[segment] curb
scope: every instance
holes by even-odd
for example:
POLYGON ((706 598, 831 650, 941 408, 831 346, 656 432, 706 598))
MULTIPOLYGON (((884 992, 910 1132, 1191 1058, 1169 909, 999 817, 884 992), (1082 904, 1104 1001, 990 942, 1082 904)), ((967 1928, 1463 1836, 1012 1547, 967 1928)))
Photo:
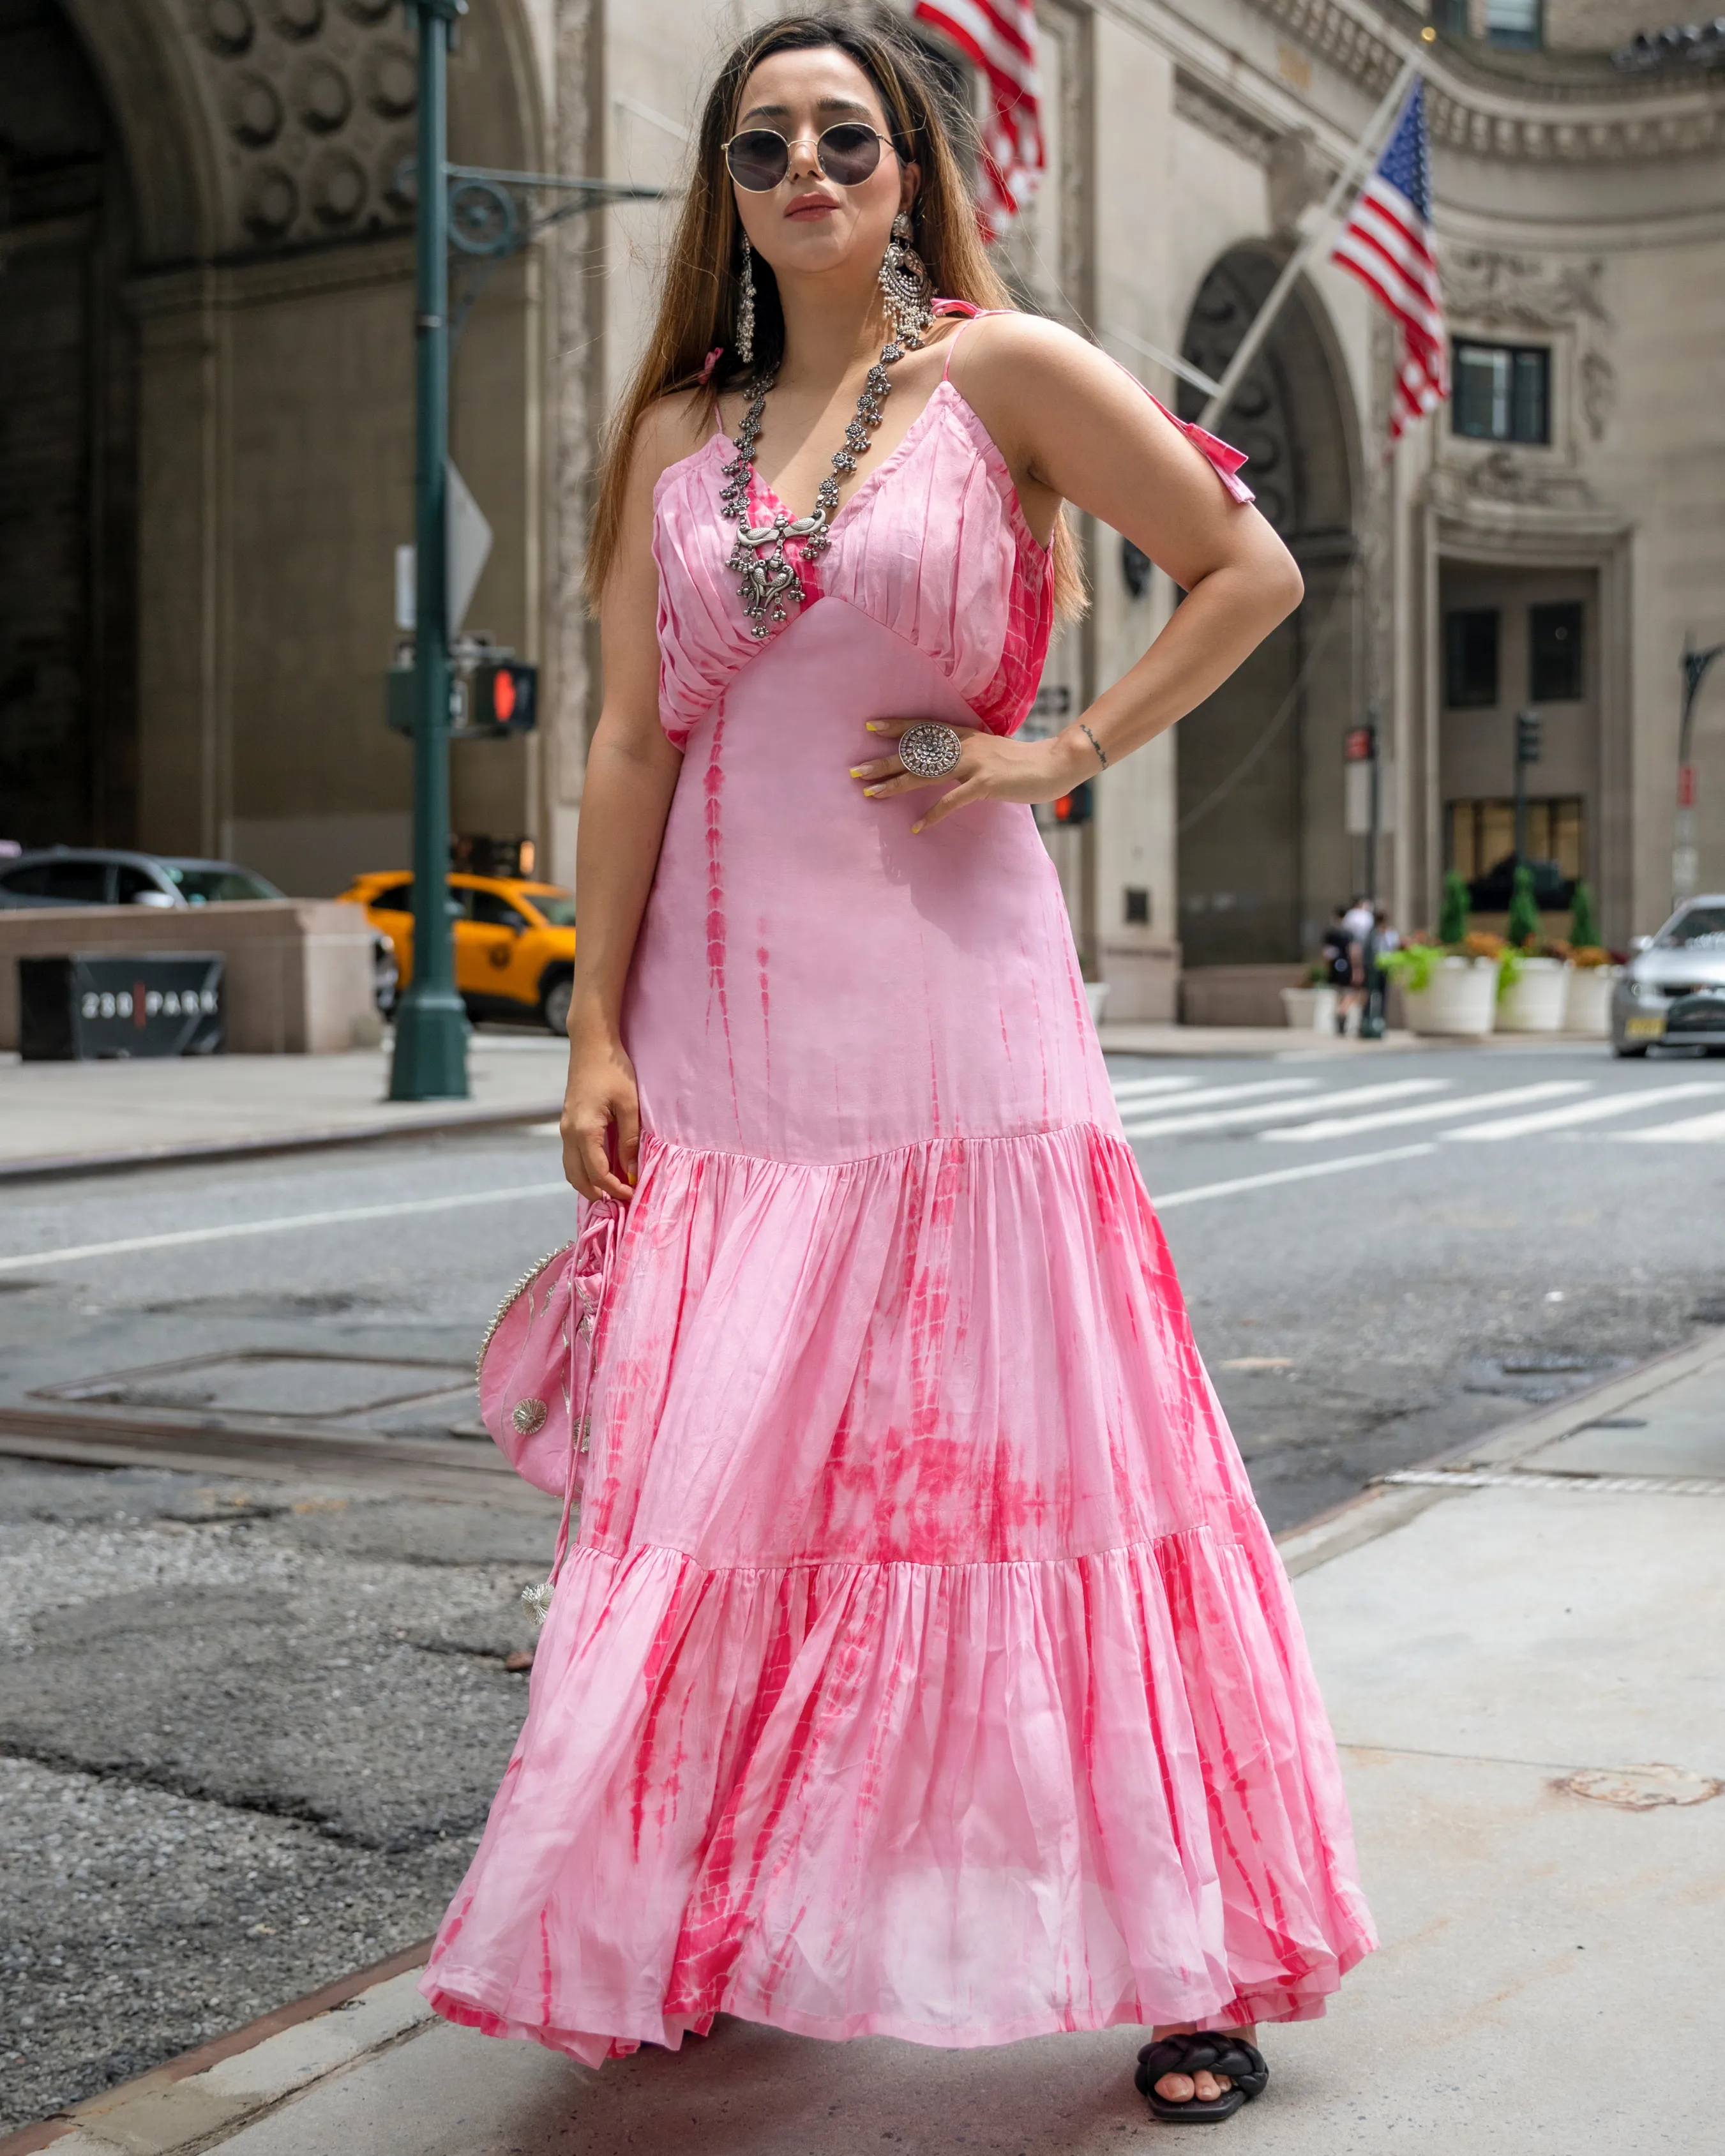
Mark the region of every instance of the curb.
POLYGON ((32 2156, 80 2128, 92 2115, 111 2110, 116 2103, 146 2095, 200 2073, 275 2036, 347 2004, 367 1989, 423 1966, 434 1942, 429 1937, 374 1964, 337 1979, 198 2047, 120 2082, 1 2141, 0 2156, 32 2156))
POLYGON ((1440 1484, 1411 1486, 1377 1479, 1352 1496, 1272 1537, 1291 1578, 1399 1527, 1430 1505, 1453 1495, 1467 1495, 1474 1485, 1463 1478, 1466 1470, 1510 1466, 1605 1413, 1676 1383, 1725 1358, 1725 1329, 1707 1328, 1697 1338, 1572 1392, 1557 1403, 1543 1404, 1486 1432, 1415 1462, 1398 1474, 1456 1471, 1453 1490, 1440 1484))
POLYGON ((388 1122, 285 1133, 264 1137, 211 1141, 0 1162, 0 1185, 39 1180, 60 1180, 85 1176, 322 1149, 556 1121, 562 1113, 560 1101, 550 1106, 433 1116, 410 1122, 388 1122))

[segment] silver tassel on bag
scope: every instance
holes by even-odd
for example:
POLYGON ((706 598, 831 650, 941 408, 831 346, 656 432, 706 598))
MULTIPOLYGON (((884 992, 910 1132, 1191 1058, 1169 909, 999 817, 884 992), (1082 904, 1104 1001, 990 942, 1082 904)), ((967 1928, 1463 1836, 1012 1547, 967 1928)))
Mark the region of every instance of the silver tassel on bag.
POLYGON ((896 216, 878 277, 893 341, 906 350, 919 348, 932 325, 932 286, 926 267, 912 245, 912 226, 908 213, 901 211, 896 216))

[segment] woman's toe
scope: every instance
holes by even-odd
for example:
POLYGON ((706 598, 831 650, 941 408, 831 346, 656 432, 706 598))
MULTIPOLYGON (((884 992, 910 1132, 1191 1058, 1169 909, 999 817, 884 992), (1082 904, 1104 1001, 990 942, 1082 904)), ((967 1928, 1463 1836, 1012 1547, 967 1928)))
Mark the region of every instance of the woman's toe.
POLYGON ((1165 2101, 1173 2103, 1182 2103, 1192 2101, 1194 2094, 1194 2082, 1192 2077, 1183 2073, 1169 2072, 1163 2076, 1155 2085, 1156 2093, 1165 2101))
POLYGON ((1206 2103, 1216 2101, 1225 2084, 1209 2071, 1200 2070, 1194 2077, 1194 2094, 1197 2101, 1206 2103))

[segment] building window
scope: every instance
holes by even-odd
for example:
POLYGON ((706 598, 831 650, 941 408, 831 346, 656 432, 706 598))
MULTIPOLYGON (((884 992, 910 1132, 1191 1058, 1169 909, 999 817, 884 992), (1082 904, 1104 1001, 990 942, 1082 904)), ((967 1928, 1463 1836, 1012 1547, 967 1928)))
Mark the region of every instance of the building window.
POLYGON ((1127 924, 1148 926, 1150 921, 1150 894, 1147 888, 1124 887, 1124 920, 1127 924))
POLYGON ((1468 609, 1449 612, 1445 622, 1445 706, 1450 708, 1491 707, 1499 702, 1499 613, 1495 610, 1468 609))
POLYGON ((1549 442, 1549 349, 1543 347, 1515 347, 1458 341, 1454 348, 1452 424, 1455 434, 1471 439, 1537 444, 1549 442))
POLYGON ((1543 0, 1486 0, 1486 28, 1487 41, 1493 45, 1521 49, 1539 49, 1543 44, 1543 0))
POLYGON ((1437 29, 1455 36, 1465 37, 1469 33, 1468 0, 1435 0, 1431 10, 1431 18, 1437 29))
POLYGON ((1533 703, 1579 701, 1584 694, 1583 662, 1584 613, 1579 602, 1532 605, 1529 610, 1529 696, 1533 703))
MULTIPOLYGON (((1447 862, 1470 886, 1471 904, 1481 911, 1507 911, 1512 885, 1515 851, 1515 803, 1512 798, 1450 801, 1447 805, 1447 862)), ((1530 798, 1527 803, 1528 860, 1536 865, 1536 896, 1541 906, 1568 906, 1574 882, 1584 872, 1584 814, 1580 797, 1530 798)))

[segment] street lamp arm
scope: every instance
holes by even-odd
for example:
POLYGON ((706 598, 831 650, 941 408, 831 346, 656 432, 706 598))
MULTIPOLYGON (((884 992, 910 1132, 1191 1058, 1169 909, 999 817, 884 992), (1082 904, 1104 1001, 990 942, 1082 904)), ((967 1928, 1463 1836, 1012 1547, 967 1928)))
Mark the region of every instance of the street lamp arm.
POLYGON ((444 169, 448 178, 488 182, 496 185, 557 189, 600 194, 614 200, 659 200, 676 191, 616 182, 608 179, 525 172, 446 164, 444 169))
POLYGON ((1712 664, 1725 653, 1725 641, 1704 649, 1697 649, 1686 644, 1681 656, 1684 695, 1680 728, 1679 764, 1686 765, 1688 762, 1695 706, 1706 677, 1712 664))

